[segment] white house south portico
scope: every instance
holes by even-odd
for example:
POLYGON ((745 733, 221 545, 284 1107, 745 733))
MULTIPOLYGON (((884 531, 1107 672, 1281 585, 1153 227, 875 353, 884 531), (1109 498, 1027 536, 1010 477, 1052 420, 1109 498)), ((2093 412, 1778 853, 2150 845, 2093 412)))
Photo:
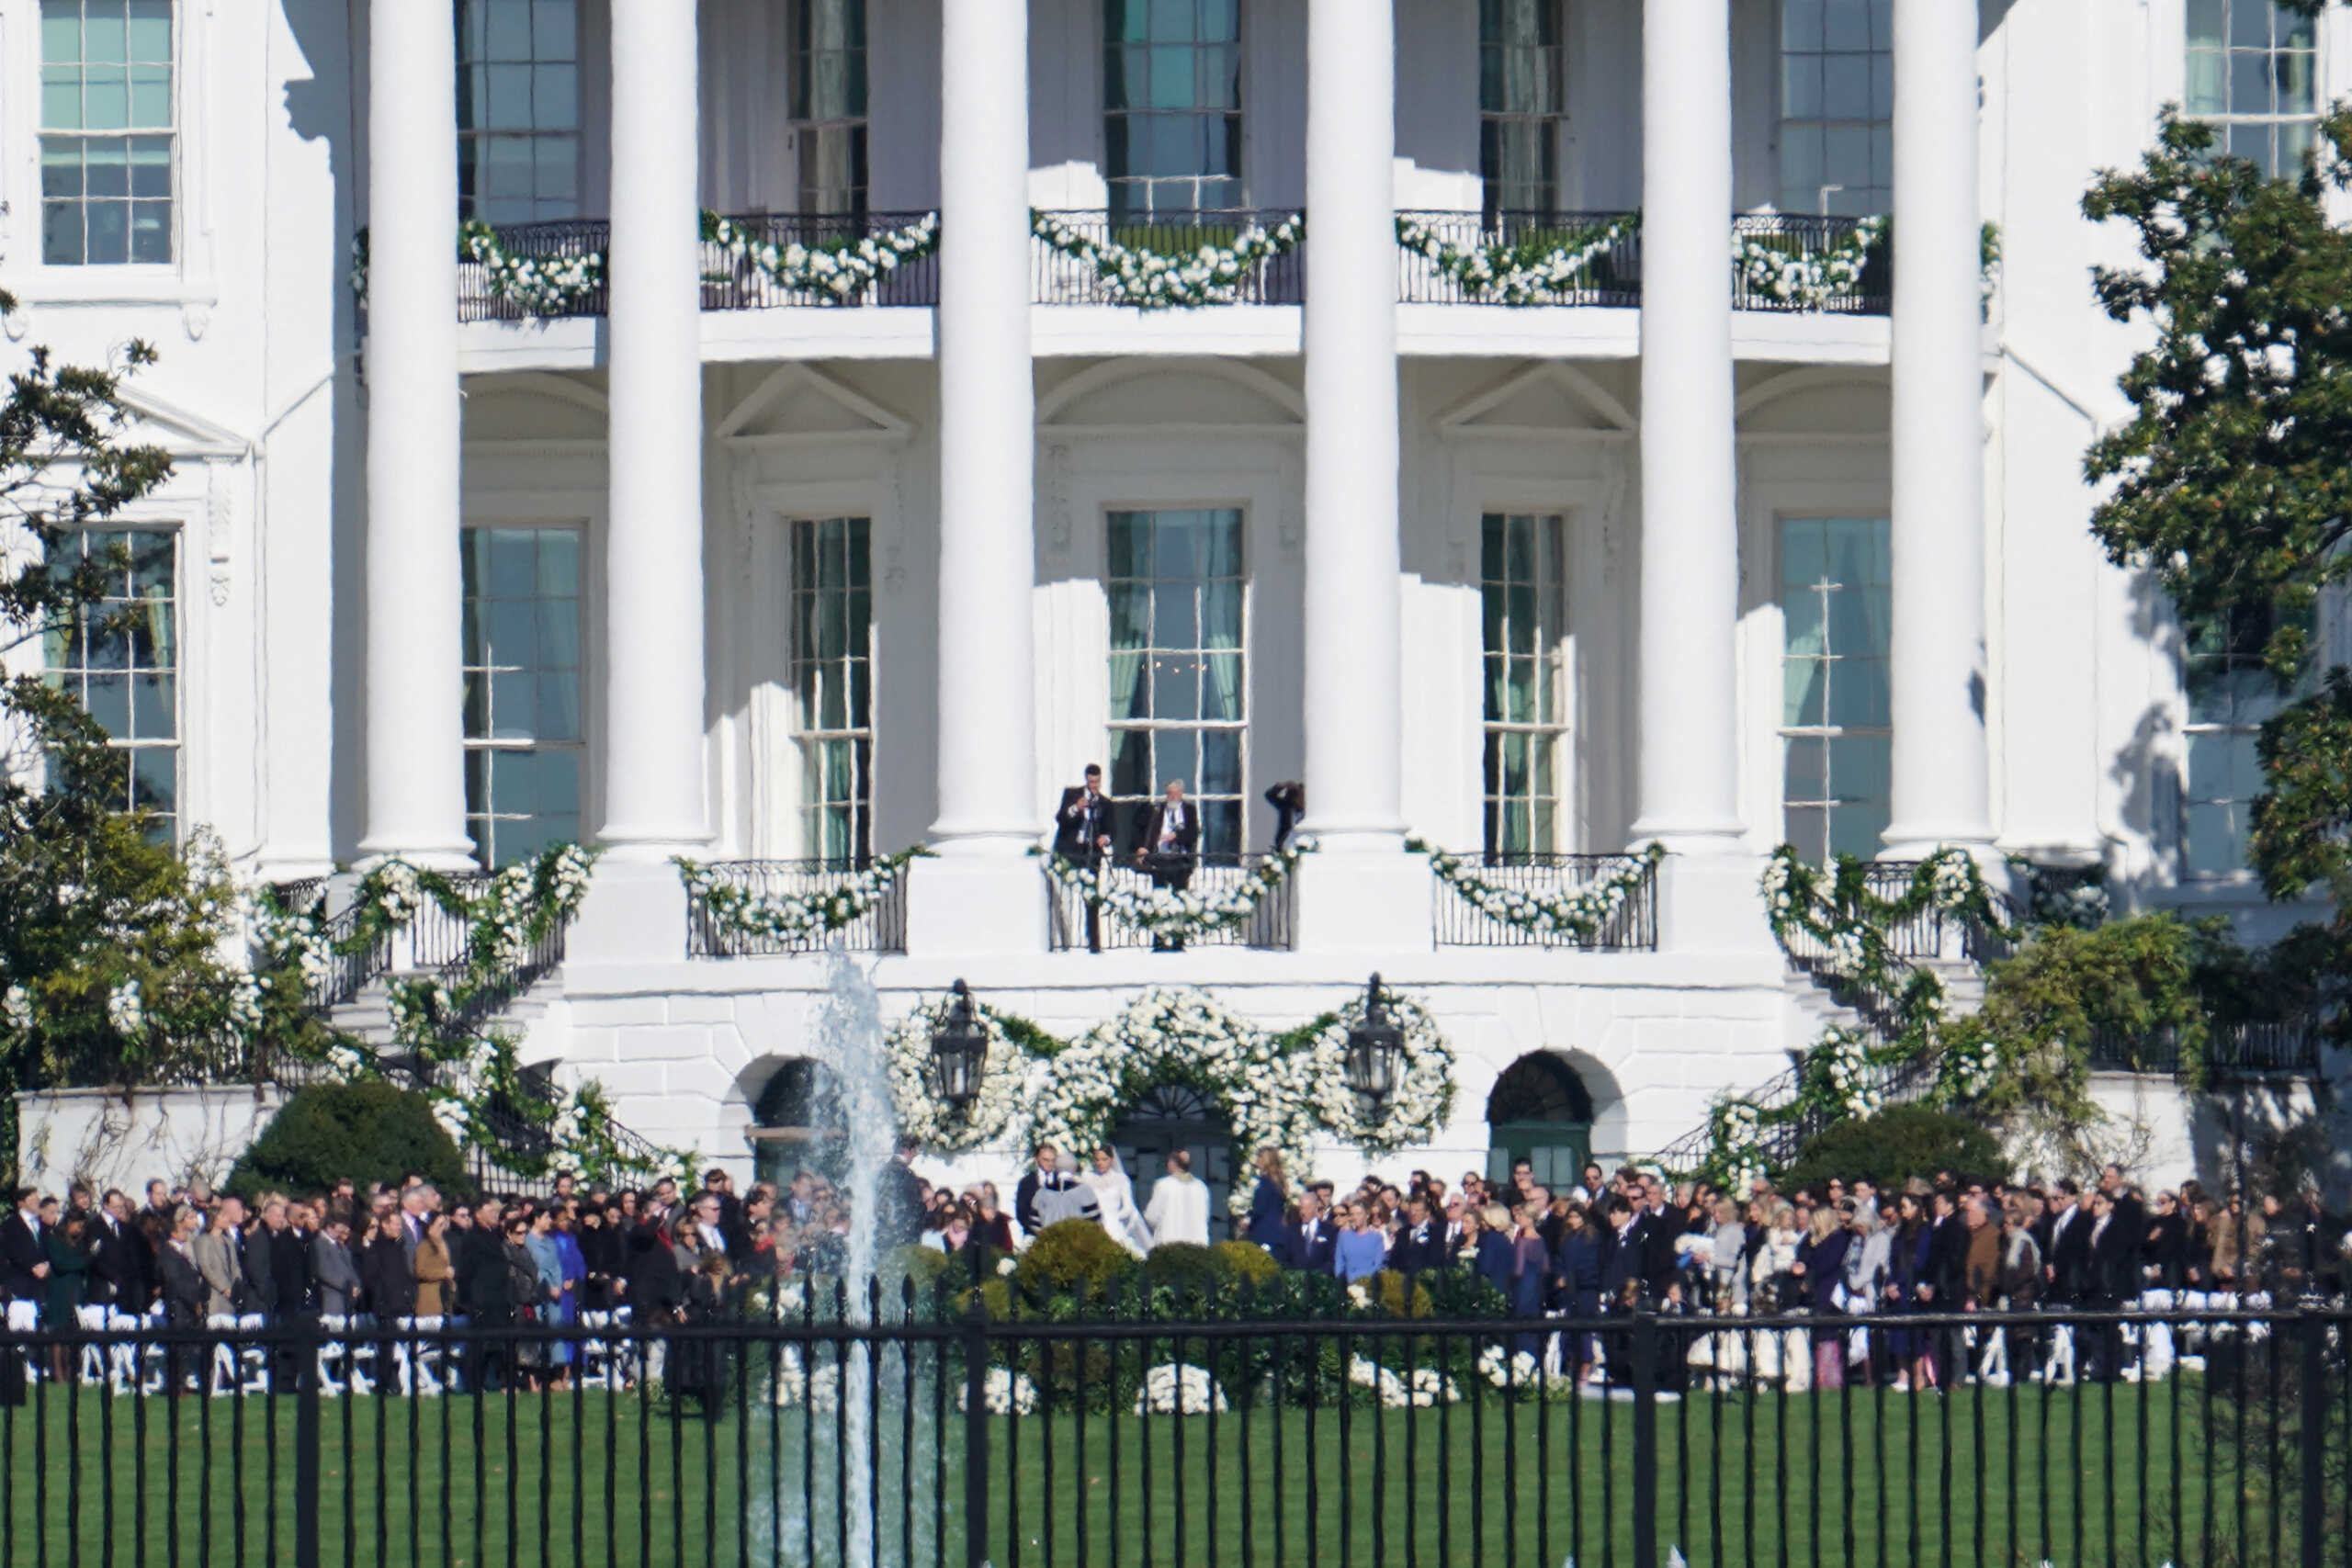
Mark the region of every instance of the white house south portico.
MULTIPOLYGON (((1915 862, 1939 847, 2105 868, 2132 898, 2249 899, 2239 846, 2188 828, 2244 818, 2208 756, 2248 727, 2194 716, 2173 647, 2087 539, 2079 457, 2120 360, 2083 281, 2099 251, 2075 209, 2088 172, 2136 145, 2200 43, 2177 1, 1995 7, 1905 0, 350 0, 346 6, 173 7, 184 61, 293 60, 363 111, 315 149, 289 120, 223 152, 182 146, 182 201, 314 212, 333 242, 220 265, 263 311, 335 388, 267 460, 272 517, 317 516, 322 540, 254 545, 255 594, 179 595, 181 816, 220 823, 255 877, 397 860, 453 872, 515 863, 566 840, 601 849, 587 900, 519 1013, 532 1064, 606 1085, 623 1123, 729 1161, 810 1035, 836 945, 904 1012, 965 978, 982 1000, 1075 1034, 1155 986, 1198 987, 1260 1025, 1291 1027, 1360 996, 1372 971, 1427 1010, 1456 1050, 1460 1094, 1430 1159, 1477 1165, 1530 1104, 1579 1104, 1589 1153, 1646 1152, 1702 1123, 1713 1095, 1769 1081, 1814 1039, 1821 1004, 1773 942, 1757 885, 1775 845, 1915 862), (1181 779, 1202 854, 1185 892, 1236 914, 1153 950, 1145 813, 1181 779), (1102 765, 1114 846, 1102 908, 1039 852, 1087 763, 1102 765), (857 907, 815 933, 729 922, 721 908, 825 895, 857 907), (2163 70, 2079 84, 2083 38, 2113 36, 2163 70), (1309 853, 1276 855, 1269 789, 1302 783, 1309 853), (240 161, 264 173, 250 194, 206 173, 240 161), (325 658, 317 690, 262 676, 325 658), (341 258, 364 235, 359 311, 341 258)), ((288 400, 169 317, 158 395, 258 431, 288 400)), ((70 297, 90 271, 49 259, 22 292, 61 353, 101 329, 70 297)), ((2270 32, 2263 48, 2340 69, 2336 20, 2270 32)), ((191 62, 177 102, 220 89, 191 62)))

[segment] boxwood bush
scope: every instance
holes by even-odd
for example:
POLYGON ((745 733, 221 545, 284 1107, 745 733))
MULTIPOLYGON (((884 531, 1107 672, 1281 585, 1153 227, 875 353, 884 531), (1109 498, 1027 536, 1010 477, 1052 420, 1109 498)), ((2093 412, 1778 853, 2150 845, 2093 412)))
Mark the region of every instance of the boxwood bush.
POLYGON ((370 1182, 397 1183, 409 1172, 418 1173, 447 1193, 464 1193, 468 1185, 460 1151, 435 1117, 425 1096, 379 1080, 307 1086, 289 1097, 236 1163, 225 1186, 228 1191, 249 1197, 260 1191, 321 1192, 347 1177, 364 1192, 370 1182))

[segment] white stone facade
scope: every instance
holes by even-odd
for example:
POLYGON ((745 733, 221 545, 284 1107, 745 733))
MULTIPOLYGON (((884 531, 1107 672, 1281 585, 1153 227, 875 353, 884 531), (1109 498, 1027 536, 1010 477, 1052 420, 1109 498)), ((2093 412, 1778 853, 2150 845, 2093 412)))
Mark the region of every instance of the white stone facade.
MULTIPOLYGON (((922 303, 718 309, 694 214, 793 212, 806 137, 786 88, 809 0, 576 0, 576 217, 609 220, 610 288, 599 311, 546 321, 458 319, 457 34, 436 0, 176 0, 171 260, 79 266, 44 259, 40 6, 0 0, 0 277, 21 299, 6 337, 87 361, 138 335, 163 351, 133 395, 179 473, 133 520, 178 532, 177 806, 259 877, 292 879, 385 854, 456 866, 470 857, 459 547, 468 529, 576 529, 578 818, 607 852, 533 1049, 605 1081, 629 1126, 738 1162, 766 1075, 801 1054, 821 959, 688 957, 686 897, 666 861, 813 857, 792 649, 797 520, 865 518, 871 596, 869 849, 932 845, 910 887, 903 951, 870 956, 894 1008, 967 978, 991 1002, 1074 1030, 1150 983, 1199 984, 1269 1024, 1312 1017, 1380 973, 1429 1005, 1462 1053, 1461 1096, 1434 1169, 1483 1164, 1493 1078, 1529 1052, 1562 1055, 1591 1091, 1596 1153, 1643 1152, 1694 1126, 1713 1094, 1770 1078, 1807 1030, 1754 895, 1763 855, 1787 835, 1781 536, 1787 518, 1888 520, 1887 852, 1950 844, 2106 870, 2130 901, 2252 908, 2245 877, 2190 874, 2179 639, 2150 583, 2106 566, 2087 532, 2082 448, 2125 411, 2113 384, 2131 340, 2093 308, 2087 269, 2125 254, 2076 206, 2094 170, 2133 159, 2188 72, 2184 0, 1856 0, 1865 28, 1892 26, 1889 186, 1903 240, 1890 309, 1753 310, 1727 266, 1731 215, 1771 213, 1785 193, 1782 35, 1801 0, 1559 0, 1556 209, 1643 212, 1640 302, 1511 307, 1409 298, 1391 214, 1480 209, 1479 8, 1464 0, 1240 0, 1238 124, 1247 208, 1311 215, 1292 301, 1153 310, 1051 299, 1026 210, 1107 208, 1103 0, 865 0, 864 190, 873 212, 941 212, 942 246, 922 303), (1060 788, 1108 756, 1110 513, 1205 508, 1238 512, 1246 656, 1239 794, 1250 847, 1265 843, 1269 784, 1306 778, 1321 849, 1300 870, 1287 951, 1053 952, 1037 843, 1060 788), (1560 685, 1552 852, 1604 853, 1664 841, 1655 950, 1597 953, 1434 942, 1443 892, 1403 839, 1483 844, 1482 538, 1489 513, 1559 518, 1545 657, 1560 685), (371 257, 364 318, 347 276, 358 227, 371 257), (2000 231, 1998 288, 1984 292, 1980 220, 2000 231)), ((2352 85, 2352 14, 2331 8, 2316 34, 2320 102, 2352 85)))

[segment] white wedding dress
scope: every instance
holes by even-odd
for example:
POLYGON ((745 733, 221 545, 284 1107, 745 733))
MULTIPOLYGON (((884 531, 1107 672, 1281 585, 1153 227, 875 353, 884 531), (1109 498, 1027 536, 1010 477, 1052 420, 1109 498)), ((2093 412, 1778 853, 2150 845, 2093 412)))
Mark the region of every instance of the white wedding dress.
POLYGON ((1102 1225, 1111 1238, 1139 1258, 1149 1250, 1152 1237, 1134 1202, 1132 1182, 1116 1157, 1108 1171, 1087 1170, 1080 1178, 1096 1194, 1102 1225))

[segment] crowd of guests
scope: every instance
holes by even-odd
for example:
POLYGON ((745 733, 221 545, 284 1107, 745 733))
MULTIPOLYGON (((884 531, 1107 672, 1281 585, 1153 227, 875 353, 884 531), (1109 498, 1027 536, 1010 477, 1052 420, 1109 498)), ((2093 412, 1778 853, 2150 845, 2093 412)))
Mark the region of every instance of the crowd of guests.
MULTIPOLYGON (((1261 1150, 1243 1235, 1289 1269, 1325 1272, 1355 1288, 1385 1270, 1419 1285, 1439 1269, 1482 1279, 1525 1325, 1517 1339, 1557 1373, 1588 1382, 1610 1381, 1608 1333, 1541 1327, 1544 1318, 1593 1322, 1644 1310, 1675 1320, 1804 1315, 1804 1348, 1723 1328, 1681 1324, 1674 1375, 1764 1376, 1821 1388, 1860 1380, 1915 1392, 1976 1378, 2125 1379, 2167 1371, 2180 1348, 2167 1325, 2075 1334, 2062 1326, 1981 1332, 1899 1326, 1905 1314, 2078 1309, 2204 1310, 2339 1296, 2347 1240, 2313 1190, 2249 1201, 2188 1184, 2146 1197, 2113 1165, 2091 1183, 1921 1180, 1884 1192, 1864 1179, 1735 1194, 1699 1181, 1668 1187, 1653 1172, 1588 1165, 1567 1191, 1547 1190, 1522 1160, 1505 1183, 1466 1171, 1456 1188, 1422 1170, 1396 1184, 1370 1175, 1344 1192, 1331 1180, 1293 1182, 1273 1150, 1261 1150)), ((741 1192, 716 1168, 690 1192, 667 1179, 642 1189, 584 1188, 567 1173, 546 1197, 452 1199, 418 1176, 384 1187, 241 1198, 154 1180, 139 1204, 122 1190, 19 1191, 0 1227, 0 1294, 10 1331, 69 1334, 155 1324, 244 1327, 313 1321, 361 1337, 369 1325, 423 1328, 729 1322, 781 1279, 842 1276, 851 1246, 850 1197, 810 1169, 741 1192)), ((1088 1220, 1130 1250, 1210 1239, 1209 1190, 1178 1153, 1144 1203, 1109 1148, 1070 1164, 1044 1145, 1006 1206, 993 1182, 936 1188, 916 1174, 909 1143, 876 1181, 876 1247, 918 1244, 956 1255, 1012 1254, 1057 1220, 1088 1220)), ((564 1387, 579 1370, 583 1338, 526 1334, 439 1369, 436 1379, 461 1387, 564 1387)), ((0 1398, 20 1396, 25 1374, 72 1382, 90 1366, 62 1342, 39 1365, 0 1357, 0 1398)), ((673 1387, 715 1398, 723 1367, 671 1366, 673 1387)), ((204 1369, 174 1366, 171 1387, 200 1386, 204 1369)))

